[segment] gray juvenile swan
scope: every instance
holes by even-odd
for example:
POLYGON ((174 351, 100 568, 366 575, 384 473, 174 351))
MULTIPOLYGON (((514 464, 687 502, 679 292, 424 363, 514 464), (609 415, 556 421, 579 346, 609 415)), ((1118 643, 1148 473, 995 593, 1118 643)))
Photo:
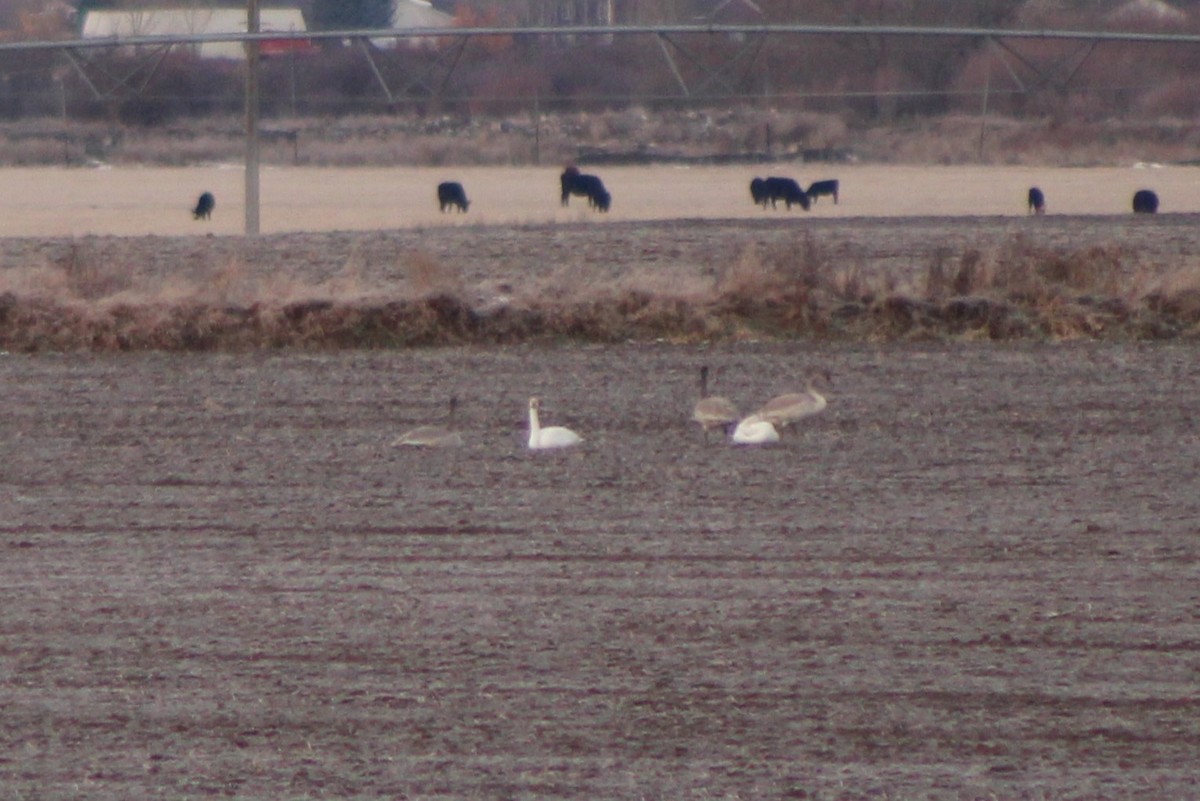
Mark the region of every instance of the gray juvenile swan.
POLYGON ((728 398, 716 396, 709 396, 707 384, 709 369, 706 364, 700 368, 700 398, 695 404, 693 409, 692 420, 700 424, 706 439, 709 429, 720 427, 726 431, 739 420, 739 413, 735 405, 728 398))
POLYGON ((446 425, 423 425, 406 432, 399 437, 393 442, 393 446, 430 447, 458 447, 465 443, 460 433, 453 429, 458 402, 457 397, 451 396, 449 403, 449 411, 446 425))
MULTIPOLYGON (((780 428, 785 427, 824 410, 827 406, 827 399, 813 387, 814 378, 810 378, 805 391, 779 395, 766 402, 755 414, 762 419, 780 428)), ((831 384, 832 380, 828 371, 822 371, 815 377, 831 384)))

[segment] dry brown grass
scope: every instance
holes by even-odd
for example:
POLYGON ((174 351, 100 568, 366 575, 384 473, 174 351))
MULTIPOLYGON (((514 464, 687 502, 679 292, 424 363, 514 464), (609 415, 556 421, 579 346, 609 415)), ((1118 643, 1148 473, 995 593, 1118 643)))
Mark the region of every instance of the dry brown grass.
POLYGON ((463 294, 465 287, 461 274, 455 269, 441 261, 431 254, 418 251, 413 251, 404 255, 401 262, 410 294, 416 297, 445 296, 458 296, 463 294))
POLYGON ((1141 263, 1136 253, 1114 244, 1065 251, 1035 246, 1018 235, 988 249, 938 250, 913 287, 891 275, 834 259, 811 234, 785 249, 750 246, 714 277, 639 272, 615 281, 561 274, 530 282, 505 303, 476 308, 458 271, 427 252, 411 251, 398 256, 396 284, 367 285, 359 258, 352 254, 338 273, 316 283, 254 278, 242 263, 233 260, 198 280, 164 279, 156 285, 134 286, 129 265, 99 263, 82 242, 61 258, 26 270, 6 270, 0 280, 0 345, 11 351, 197 350, 271 348, 380 347, 560 339, 600 342, 652 339, 688 342, 753 338, 828 338, 874 340, 957 337, 968 339, 1170 338, 1200 336, 1200 265, 1163 267, 1141 263))

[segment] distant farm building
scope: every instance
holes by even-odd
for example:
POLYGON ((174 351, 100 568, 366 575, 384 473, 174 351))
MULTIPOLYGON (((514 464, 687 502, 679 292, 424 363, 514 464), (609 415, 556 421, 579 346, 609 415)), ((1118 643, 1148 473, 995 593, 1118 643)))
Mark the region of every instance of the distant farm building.
MULTIPOLYGON (((179 36, 213 34, 242 33, 247 32, 247 11, 243 8, 174 8, 166 9, 93 10, 86 13, 80 35, 85 39, 107 39, 152 36, 179 36)), ((299 8, 265 8, 260 10, 260 29, 265 32, 303 32, 307 30, 303 14, 299 8)), ((245 48, 240 42, 206 42, 188 46, 202 58, 245 59, 245 48)), ((265 40, 259 46, 263 56, 311 49, 311 44, 303 40, 265 40)))
POLYGON ((612 25, 615 20, 615 0, 559 0, 531 7, 528 12, 527 24, 547 26, 560 25, 612 25))

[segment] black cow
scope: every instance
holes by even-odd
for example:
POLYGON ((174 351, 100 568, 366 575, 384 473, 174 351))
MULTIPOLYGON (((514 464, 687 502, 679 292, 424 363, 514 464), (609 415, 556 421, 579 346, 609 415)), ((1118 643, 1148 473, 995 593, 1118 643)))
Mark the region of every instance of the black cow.
POLYGON ((195 207, 192 211, 194 219, 210 219, 215 206, 215 196, 210 192, 204 192, 199 197, 195 207))
POLYGON ((1027 200, 1029 213, 1040 215, 1045 213, 1046 207, 1044 192, 1039 188, 1035 186, 1028 189, 1027 200))
POLYGON ((767 177, 764 181, 767 198, 774 209, 776 205, 776 201, 783 200, 789 210, 793 204, 797 204, 807 211, 810 207, 810 202, 807 194, 794 179, 783 177, 767 177))
POLYGON ((571 195, 583 196, 588 198, 589 206, 601 212, 609 211, 611 204, 611 195, 608 191, 599 177, 594 175, 581 173, 576 166, 568 166, 560 176, 561 194, 561 205, 567 206, 571 195))
POLYGON ((469 203, 462 184, 457 182, 442 182, 437 187, 437 195, 440 211, 445 212, 448 207, 456 207, 462 213, 467 212, 469 203))
POLYGON ((765 208, 767 204, 771 199, 764 179, 756 177, 750 183, 750 192, 754 203, 765 208))
POLYGON ((832 196, 834 204, 838 204, 839 181, 835 179, 828 179, 814 182, 807 188, 806 193, 811 202, 815 204, 819 196, 832 196))
POLYGON ((581 173, 579 169, 573 165, 565 167, 560 176, 561 198, 561 205, 566 207, 569 203, 569 198, 572 193, 579 194, 584 194, 575 191, 576 182, 581 173))
POLYGON ((601 212, 608 212, 611 205, 611 195, 602 185, 589 196, 589 203, 592 207, 601 212))
POLYGON ((1159 205, 1159 200, 1157 195, 1153 190, 1143 189, 1137 191, 1134 195, 1132 201, 1132 208, 1134 213, 1141 213, 1152 214, 1157 213, 1159 205))

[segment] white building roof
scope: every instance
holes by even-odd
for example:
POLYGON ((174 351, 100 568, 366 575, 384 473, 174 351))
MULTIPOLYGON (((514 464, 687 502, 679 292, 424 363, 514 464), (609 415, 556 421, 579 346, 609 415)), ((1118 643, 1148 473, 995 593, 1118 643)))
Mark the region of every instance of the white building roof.
MULTIPOLYGON (((408 29, 433 28, 446 28, 454 25, 454 16, 435 9, 430 3, 423 0, 394 0, 391 29, 398 31, 408 29)), ((376 47, 405 47, 418 48, 434 46, 434 42, 427 37, 396 37, 392 38, 371 40, 376 47)))
POLYGON ((397 29, 408 28, 435 28, 448 27, 454 23, 454 17, 434 8, 431 3, 424 0, 396 0, 393 12, 392 27, 397 29))
POLYGON ((1184 22, 1188 17, 1187 13, 1161 0, 1131 0, 1109 13, 1107 17, 1110 21, 1124 22, 1142 20, 1156 22, 1184 22))

